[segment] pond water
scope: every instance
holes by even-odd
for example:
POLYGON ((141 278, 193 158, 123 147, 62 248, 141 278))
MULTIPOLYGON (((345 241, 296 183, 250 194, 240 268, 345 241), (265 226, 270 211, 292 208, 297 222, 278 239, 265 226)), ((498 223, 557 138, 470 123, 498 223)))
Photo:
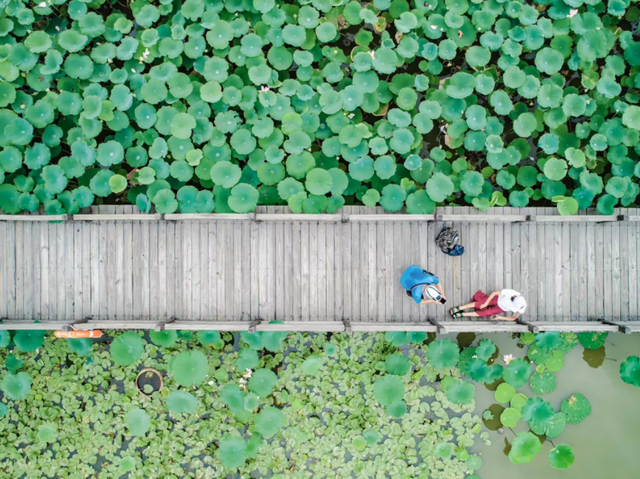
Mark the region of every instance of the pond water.
MULTIPOLYGON (((491 447, 478 442, 475 451, 482 454, 484 464, 477 474, 484 479, 499 479, 506 478, 531 479, 606 478, 629 479, 639 477, 640 461, 640 389, 624 383, 619 376, 619 364, 630 355, 638 355, 640 351, 640 334, 625 335, 619 334, 610 334, 605 344, 605 357, 600 367, 592 368, 583 357, 584 348, 577 347, 565 356, 565 367, 557 373, 558 386, 555 392, 542 396, 559 410, 562 400, 574 393, 582 393, 591 402, 592 414, 578 425, 568 425, 560 437, 552 440, 555 445, 566 444, 572 447, 575 455, 575 463, 568 470, 556 470, 549 466, 548 453, 553 448, 548 440, 544 443, 541 451, 531 463, 516 466, 512 464, 504 453, 505 437, 510 441, 516 436, 511 430, 505 429, 504 434, 490 431, 491 447)), ((512 354, 516 357, 523 357, 526 350, 517 347, 518 342, 505 334, 482 335, 497 343, 501 355, 512 354)), ((493 393, 481 385, 476 386, 477 413, 481 413, 495 402, 493 393)), ((528 431, 525 421, 520 421, 514 432, 528 431)), ((596 365, 602 360, 600 351, 588 360, 596 365)), ((527 385, 522 391, 526 394, 533 395, 527 385)))

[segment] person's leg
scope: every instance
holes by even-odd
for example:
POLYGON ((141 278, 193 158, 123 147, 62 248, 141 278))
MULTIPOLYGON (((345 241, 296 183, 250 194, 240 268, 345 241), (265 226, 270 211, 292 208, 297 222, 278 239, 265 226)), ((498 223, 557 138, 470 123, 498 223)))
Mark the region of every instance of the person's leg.
POLYGON ((458 307, 458 309, 463 310, 470 309, 475 307, 475 303, 469 303, 458 307))
POLYGON ((474 311, 475 312, 466 312, 462 313, 462 316, 465 317, 481 317, 479 316, 481 315, 474 311))

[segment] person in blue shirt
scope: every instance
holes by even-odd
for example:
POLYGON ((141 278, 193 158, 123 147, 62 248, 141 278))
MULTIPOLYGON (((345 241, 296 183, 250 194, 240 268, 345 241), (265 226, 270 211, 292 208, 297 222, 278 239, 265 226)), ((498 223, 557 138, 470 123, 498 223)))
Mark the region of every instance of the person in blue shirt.
POLYGON ((407 293, 407 295, 412 297, 416 303, 424 305, 434 303, 446 304, 446 297, 439 281, 438 277, 416 265, 412 265, 404 272, 400 279, 400 283, 407 293))

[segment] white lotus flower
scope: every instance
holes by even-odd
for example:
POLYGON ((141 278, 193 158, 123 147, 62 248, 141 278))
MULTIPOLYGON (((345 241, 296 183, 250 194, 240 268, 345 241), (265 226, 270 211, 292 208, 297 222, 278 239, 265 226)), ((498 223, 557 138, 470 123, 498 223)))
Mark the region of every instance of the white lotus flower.
POLYGON ((508 365, 511 361, 515 359, 512 354, 508 354, 503 356, 504 363, 508 365))
POLYGON ((270 88, 268 86, 262 85, 264 86, 261 86, 260 92, 266 92, 270 91, 270 88))
POLYGON ((567 16, 568 18, 572 18, 574 16, 578 13, 578 9, 571 9, 569 14, 567 16))

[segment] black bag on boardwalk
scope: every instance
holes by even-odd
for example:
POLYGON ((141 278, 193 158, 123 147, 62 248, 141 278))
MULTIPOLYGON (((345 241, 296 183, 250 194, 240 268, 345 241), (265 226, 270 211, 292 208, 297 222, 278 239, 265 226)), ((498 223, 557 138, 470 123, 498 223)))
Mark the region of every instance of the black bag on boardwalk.
POLYGON ((464 247, 458 244, 459 237, 458 232, 449 227, 444 227, 438 235, 435 241, 437 245, 441 250, 443 252, 451 256, 461 256, 464 252, 464 247))

